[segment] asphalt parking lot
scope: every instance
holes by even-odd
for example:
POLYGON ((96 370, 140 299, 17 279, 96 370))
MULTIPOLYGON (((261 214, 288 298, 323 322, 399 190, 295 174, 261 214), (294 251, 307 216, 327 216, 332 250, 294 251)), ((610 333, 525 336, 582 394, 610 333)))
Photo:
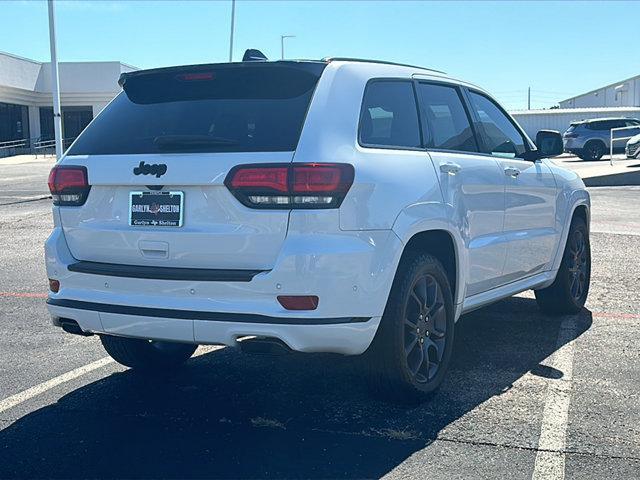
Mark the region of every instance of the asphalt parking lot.
POLYGON ((529 292, 464 316, 457 326, 454 362, 442 389, 428 402, 417 407, 400 407, 372 400, 360 375, 367 358, 293 354, 280 357, 247 356, 228 348, 202 350, 179 371, 149 379, 110 362, 97 339, 71 336, 52 326, 45 308, 46 284, 42 247, 52 225, 45 181, 52 162, 30 163, 0 163, 0 411, 0 478, 50 477, 61 478, 79 477, 366 478, 387 476, 391 478, 600 478, 619 479, 640 478, 640 285, 640 186, 590 188, 592 196, 592 283, 587 308, 574 317, 547 318, 539 312, 529 292))

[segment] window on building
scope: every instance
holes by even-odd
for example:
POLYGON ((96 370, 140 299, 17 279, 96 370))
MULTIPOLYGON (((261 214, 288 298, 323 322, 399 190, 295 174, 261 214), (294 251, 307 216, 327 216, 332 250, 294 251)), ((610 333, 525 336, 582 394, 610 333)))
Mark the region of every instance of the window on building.
POLYGON ((479 134, 482 139, 484 153, 488 153, 492 155, 509 158, 522 157, 526 150, 524 138, 506 114, 491 100, 483 95, 474 92, 470 92, 470 96, 472 107, 478 115, 479 123, 479 134))
POLYGON ((29 124, 28 107, 23 105, 9 104, 0 102, 0 142, 4 142, 16 140, 29 139, 29 124))
POLYGON ((419 85, 421 108, 426 119, 427 141, 427 146, 433 148, 459 151, 478 152, 478 147, 471 126, 469 118, 463 106, 462 100, 456 88, 442 85, 422 83, 419 85))
MULTIPOLYGON (((62 108, 62 135, 65 140, 65 148, 80 134, 93 118, 93 110, 91 106, 66 106, 62 108)), ((40 119, 40 135, 43 140, 50 140, 54 138, 53 107, 40 107, 39 111, 40 119)))
POLYGON ((421 144, 417 107, 412 83, 408 81, 375 81, 368 84, 365 93, 361 112, 359 137, 362 144, 372 146, 377 146, 407 148, 419 148, 421 144))

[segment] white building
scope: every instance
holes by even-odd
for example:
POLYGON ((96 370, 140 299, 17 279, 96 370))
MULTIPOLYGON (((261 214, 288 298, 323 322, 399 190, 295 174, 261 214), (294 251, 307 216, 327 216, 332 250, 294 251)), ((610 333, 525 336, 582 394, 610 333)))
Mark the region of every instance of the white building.
POLYGON ((559 102, 561 109, 570 108, 589 108, 612 107, 640 107, 640 75, 608 85, 598 89, 564 100, 559 102))
POLYGON ((596 118, 600 118, 613 117, 618 118, 623 117, 640 119, 640 106, 636 107, 622 107, 614 108, 608 107, 602 108, 583 108, 535 110, 530 110, 510 111, 510 113, 529 136, 534 142, 536 134, 539 130, 555 130, 561 133, 567 130, 572 122, 596 118))
MULTIPOLYGON (((0 52, 0 147, 3 142, 26 139, 46 139, 53 138, 53 123, 51 73, 51 65, 48 61, 44 63, 0 52)), ((137 68, 115 61, 113 62, 59 62, 59 73, 63 127, 63 138, 68 139, 76 137, 91 120, 120 90, 117 81, 121 73, 135 70, 137 68)))

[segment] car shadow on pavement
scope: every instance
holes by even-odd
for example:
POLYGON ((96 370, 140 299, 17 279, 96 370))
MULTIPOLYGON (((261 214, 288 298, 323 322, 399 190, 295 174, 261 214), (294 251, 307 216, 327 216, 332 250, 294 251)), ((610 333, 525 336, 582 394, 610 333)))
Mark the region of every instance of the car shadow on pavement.
MULTIPOLYGON (((544 318, 531 298, 514 297, 464 316, 457 325, 454 361, 444 386, 432 399, 422 405, 410 407, 394 405, 370 398, 362 377, 366 357, 350 358, 331 355, 292 354, 279 357, 252 356, 227 348, 192 359, 184 368, 152 379, 130 371, 118 372, 74 390, 56 403, 32 412, 0 431, 0 477, 79 477, 156 478, 160 477, 277 478, 349 478, 380 477, 438 438, 442 431, 491 398, 509 392, 514 383, 529 372, 538 377, 559 378, 563 373, 539 364, 556 350, 561 318, 544 318)), ((591 313, 585 310, 576 316, 576 338, 591 326, 591 313)), ((470 418, 468 428, 478 432, 495 427, 470 418)), ((546 383, 534 383, 532 387, 544 391, 546 383)))

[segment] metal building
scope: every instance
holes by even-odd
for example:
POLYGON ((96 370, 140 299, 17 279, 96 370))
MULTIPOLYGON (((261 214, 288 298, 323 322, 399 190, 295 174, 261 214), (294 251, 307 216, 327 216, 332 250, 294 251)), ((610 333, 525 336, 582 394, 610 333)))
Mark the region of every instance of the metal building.
POLYGON ((559 102, 561 108, 587 108, 610 107, 640 107, 640 75, 608 85, 603 87, 559 102))
POLYGON ((510 113, 527 133, 531 139, 535 140, 536 133, 540 130, 556 130, 562 133, 566 130, 572 122, 594 118, 617 117, 623 117, 640 119, 640 106, 636 107, 606 108, 586 108, 564 109, 531 110, 511 111, 510 113))

